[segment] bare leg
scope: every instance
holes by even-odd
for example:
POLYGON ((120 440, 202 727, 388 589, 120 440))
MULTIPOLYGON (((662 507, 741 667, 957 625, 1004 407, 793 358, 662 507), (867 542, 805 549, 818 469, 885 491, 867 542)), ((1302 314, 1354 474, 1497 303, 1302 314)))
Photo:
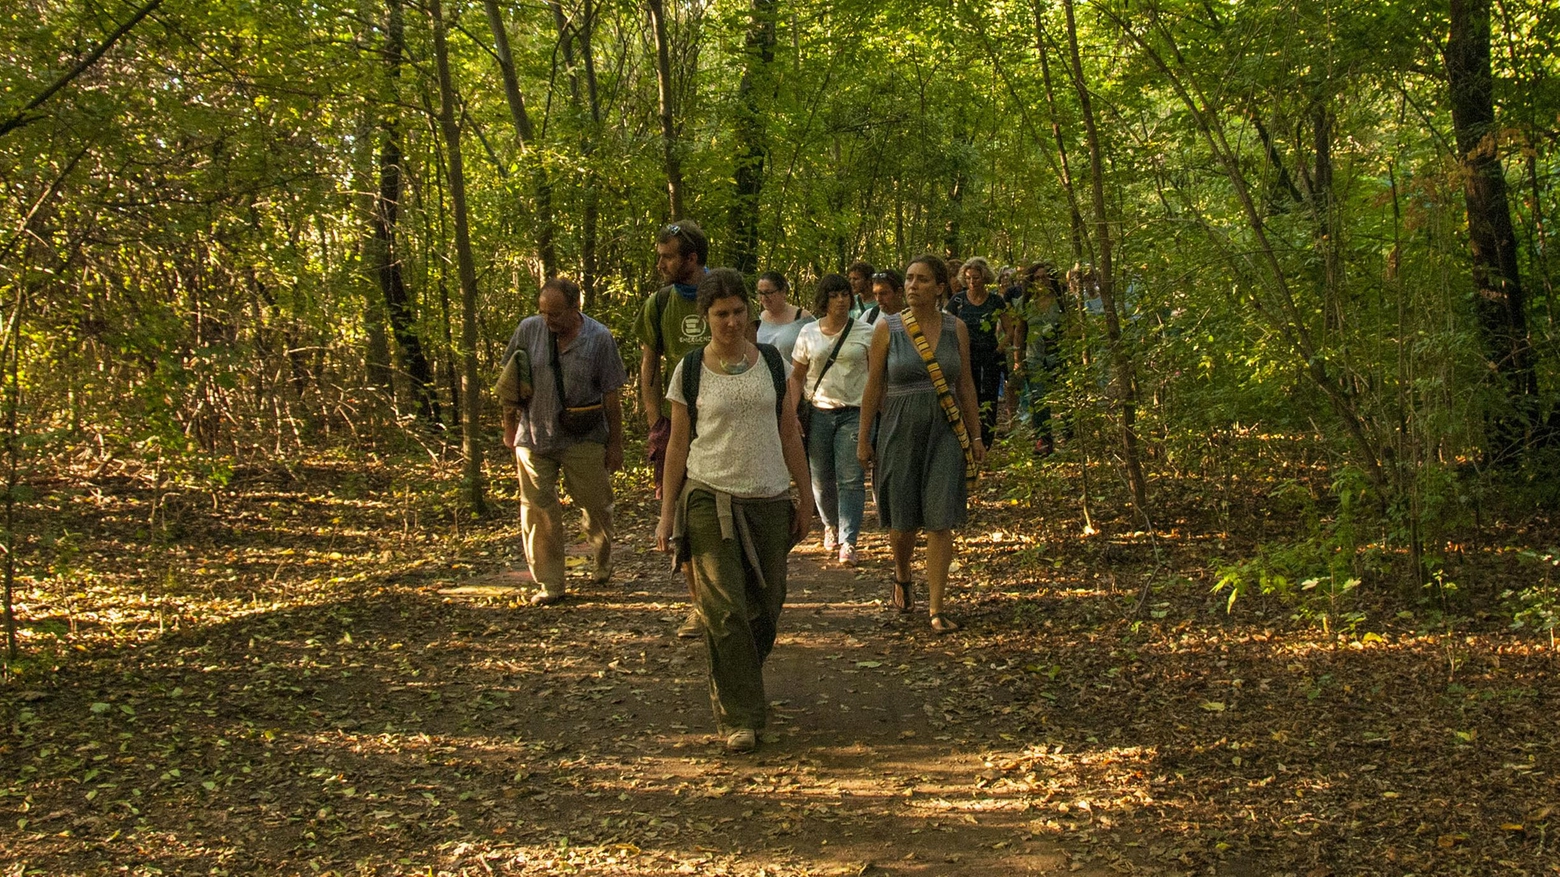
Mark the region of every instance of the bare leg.
POLYGON ((910 582, 912 573, 911 569, 915 544, 918 531, 914 530, 903 531, 890 529, 889 536, 895 571, 895 581, 900 582, 910 582))
POLYGON ((929 596, 929 614, 935 616, 941 613, 945 588, 953 552, 953 536, 951 528, 942 530, 926 531, 927 544, 926 561, 929 596))

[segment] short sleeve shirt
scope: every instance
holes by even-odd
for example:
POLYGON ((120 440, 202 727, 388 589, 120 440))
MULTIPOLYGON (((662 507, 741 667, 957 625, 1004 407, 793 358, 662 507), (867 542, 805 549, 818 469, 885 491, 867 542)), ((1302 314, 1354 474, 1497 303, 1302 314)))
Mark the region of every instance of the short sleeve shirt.
MULTIPOLYGON (((739 498, 769 498, 785 493, 790 487, 790 476, 784 460, 776 414, 776 392, 772 373, 761 358, 739 376, 710 371, 700 360, 697 367, 701 368, 697 406, 697 432, 690 444, 687 465, 688 476, 739 498)), ((685 362, 677 363, 668 390, 668 399, 686 404, 682 391, 681 375, 685 362)))
POLYGON ((669 415, 670 408, 664 397, 670 378, 669 373, 688 351, 707 344, 711 338, 707 323, 698 310, 697 303, 682 297, 674 287, 666 287, 665 306, 661 314, 659 334, 656 329, 657 300, 661 292, 647 296, 636 324, 636 334, 641 344, 660 354, 662 362, 662 415, 669 415))
POLYGON ((626 382, 626 370, 610 330, 589 316, 585 316, 579 333, 572 343, 559 351, 565 400, 560 402, 553 370, 550 337, 544 318, 538 315, 525 318, 515 330, 506 349, 504 361, 517 349, 524 346, 531 361, 533 394, 529 404, 522 408, 515 440, 516 445, 543 454, 559 452, 579 442, 606 443, 609 428, 604 423, 591 434, 583 437, 568 437, 559 429, 558 418, 562 406, 577 407, 598 404, 609 393, 620 389, 626 382))
POLYGON ((1007 302, 1000 293, 988 292, 986 299, 979 305, 970 304, 966 293, 961 292, 952 299, 945 310, 963 321, 968 329, 970 353, 972 359, 995 357, 999 346, 998 334, 1000 330, 1001 313, 1007 308, 1007 302))
POLYGON ((825 335, 816 321, 803 327, 792 353, 793 362, 806 365, 808 369, 804 389, 805 396, 817 407, 831 409, 860 406, 866 384, 873 325, 861 320, 853 320, 851 329, 834 363, 819 383, 819 377, 839 336, 825 335))

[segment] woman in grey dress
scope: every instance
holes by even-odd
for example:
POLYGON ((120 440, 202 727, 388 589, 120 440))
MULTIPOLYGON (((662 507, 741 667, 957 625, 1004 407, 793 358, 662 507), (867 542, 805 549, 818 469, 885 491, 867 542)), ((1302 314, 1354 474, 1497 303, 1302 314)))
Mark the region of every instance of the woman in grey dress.
POLYGON ((880 318, 874 328, 860 422, 868 424, 881 409, 882 417, 875 449, 868 430, 862 430, 856 450, 863 466, 875 464, 873 480, 881 524, 889 530, 895 568, 893 603, 902 612, 912 611, 911 561, 918 531, 926 531, 926 568, 931 626, 935 632, 949 632, 960 626, 943 613, 943 597, 953 553, 952 529, 967 521, 966 453, 942 406, 926 365, 905 326, 904 313, 909 313, 920 328, 940 368, 968 433, 971 453, 977 466, 984 454, 976 394, 969 368, 969 339, 966 327, 954 316, 939 311, 938 300, 948 292, 948 269, 940 258, 928 255, 915 259, 905 268, 905 311, 880 318))

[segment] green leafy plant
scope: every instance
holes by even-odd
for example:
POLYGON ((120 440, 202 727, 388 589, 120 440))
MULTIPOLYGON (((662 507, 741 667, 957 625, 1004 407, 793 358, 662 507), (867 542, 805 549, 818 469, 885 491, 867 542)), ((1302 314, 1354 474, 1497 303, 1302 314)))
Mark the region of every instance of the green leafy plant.
POLYGON ((1555 583, 1553 574, 1556 567, 1560 565, 1560 548, 1550 548, 1546 550, 1524 550, 1517 555, 1526 566, 1536 567, 1542 573, 1539 581, 1526 587, 1505 590, 1500 596, 1513 617, 1509 627, 1514 630, 1526 629, 1547 632, 1553 646, 1556 636, 1556 629, 1560 624, 1560 588, 1555 583))

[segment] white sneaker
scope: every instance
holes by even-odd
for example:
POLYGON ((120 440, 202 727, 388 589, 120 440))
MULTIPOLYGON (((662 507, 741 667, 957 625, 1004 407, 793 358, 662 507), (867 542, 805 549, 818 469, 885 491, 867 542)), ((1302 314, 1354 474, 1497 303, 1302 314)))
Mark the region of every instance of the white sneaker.
POLYGON ((748 753, 756 749, 757 743, 755 730, 743 728, 735 730, 726 738, 725 745, 726 751, 734 753, 748 753))
POLYGON ((824 531, 823 542, 823 549, 827 552, 831 552, 836 550, 838 544, 837 535, 835 528, 831 526, 826 526, 824 531))
POLYGON ((838 560, 840 564, 849 567, 854 567, 857 563, 857 552, 856 547, 845 543, 840 543, 838 550, 838 560))

